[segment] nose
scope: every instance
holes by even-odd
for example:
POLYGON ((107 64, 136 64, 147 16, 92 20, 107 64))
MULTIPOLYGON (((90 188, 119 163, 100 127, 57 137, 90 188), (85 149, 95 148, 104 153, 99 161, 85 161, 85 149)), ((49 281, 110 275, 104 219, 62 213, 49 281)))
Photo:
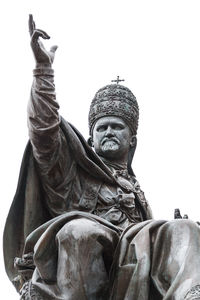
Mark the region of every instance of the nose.
POLYGON ((113 137, 114 135, 113 128, 112 130, 111 126, 108 126, 106 131, 105 134, 106 137, 113 137))

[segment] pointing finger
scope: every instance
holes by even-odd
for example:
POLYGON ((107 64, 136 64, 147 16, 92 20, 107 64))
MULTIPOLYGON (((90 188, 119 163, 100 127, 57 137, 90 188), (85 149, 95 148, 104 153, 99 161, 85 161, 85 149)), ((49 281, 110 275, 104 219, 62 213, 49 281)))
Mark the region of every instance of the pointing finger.
POLYGON ((31 14, 29 14, 29 19, 28 23, 30 36, 32 36, 33 32, 35 28, 35 24, 33 20, 33 15, 31 14))

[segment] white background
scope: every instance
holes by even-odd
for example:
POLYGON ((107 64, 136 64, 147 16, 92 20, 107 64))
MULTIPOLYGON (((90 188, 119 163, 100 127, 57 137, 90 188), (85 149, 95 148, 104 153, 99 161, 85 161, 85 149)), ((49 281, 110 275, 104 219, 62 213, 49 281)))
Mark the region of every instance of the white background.
MULTIPOLYGON (((55 63, 57 98, 61 106, 60 113, 80 130, 87 139, 88 136, 87 117, 90 103, 96 91, 119 75, 125 79, 125 83, 137 97, 140 108, 140 121, 138 135, 138 146, 133 164, 134 171, 152 207, 156 219, 172 219, 174 208, 179 207, 183 213, 187 213, 194 220, 200 220, 200 191, 199 187, 200 171, 200 145, 199 138, 200 120, 199 116, 200 96, 200 0, 131 0, 98 0, 16 1, 7 0, 0 8, 0 56, 1 60, 0 69, 1 144, 0 151, 1 200, 0 223, 2 234, 5 221, 16 187, 22 154, 28 138, 26 123, 26 109, 29 96, 34 64, 30 47, 27 23, 29 13, 33 14, 38 28, 46 30, 52 38, 46 44, 48 48, 53 44, 58 44, 55 63)), ((1 255, 0 275, 1 291, 7 299, 18 299, 18 296, 6 277, 1 255)))

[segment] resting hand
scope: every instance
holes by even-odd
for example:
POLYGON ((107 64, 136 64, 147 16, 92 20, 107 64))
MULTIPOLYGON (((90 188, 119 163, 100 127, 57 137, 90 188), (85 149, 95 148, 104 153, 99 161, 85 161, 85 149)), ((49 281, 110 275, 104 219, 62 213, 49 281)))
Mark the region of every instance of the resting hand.
POLYGON ((181 212, 180 214, 180 209, 175 209, 174 212, 174 219, 188 219, 188 215, 186 213, 182 218, 181 212))
POLYGON ((36 61, 36 65, 50 65, 53 63, 55 55, 55 52, 57 48, 57 46, 52 46, 50 50, 51 51, 47 51, 43 45, 43 44, 39 38, 48 39, 50 39, 50 37, 46 32, 42 30, 36 29, 34 20, 32 15, 29 15, 29 30, 31 38, 31 47, 33 51, 34 56, 36 61))

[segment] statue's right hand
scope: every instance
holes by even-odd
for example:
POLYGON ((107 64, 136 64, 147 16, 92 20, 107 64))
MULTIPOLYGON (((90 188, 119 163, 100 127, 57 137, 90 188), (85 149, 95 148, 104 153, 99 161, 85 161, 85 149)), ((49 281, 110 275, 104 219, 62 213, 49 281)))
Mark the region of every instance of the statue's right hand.
POLYGON ((47 51, 42 43, 39 38, 41 37, 44 39, 50 39, 50 37, 45 31, 38 29, 36 29, 34 20, 32 15, 29 15, 29 30, 31 38, 31 47, 33 51, 34 56, 36 61, 36 64, 44 64, 44 65, 48 64, 48 65, 53 63, 56 49, 57 49, 57 46, 52 46, 50 50, 51 51, 47 51))

